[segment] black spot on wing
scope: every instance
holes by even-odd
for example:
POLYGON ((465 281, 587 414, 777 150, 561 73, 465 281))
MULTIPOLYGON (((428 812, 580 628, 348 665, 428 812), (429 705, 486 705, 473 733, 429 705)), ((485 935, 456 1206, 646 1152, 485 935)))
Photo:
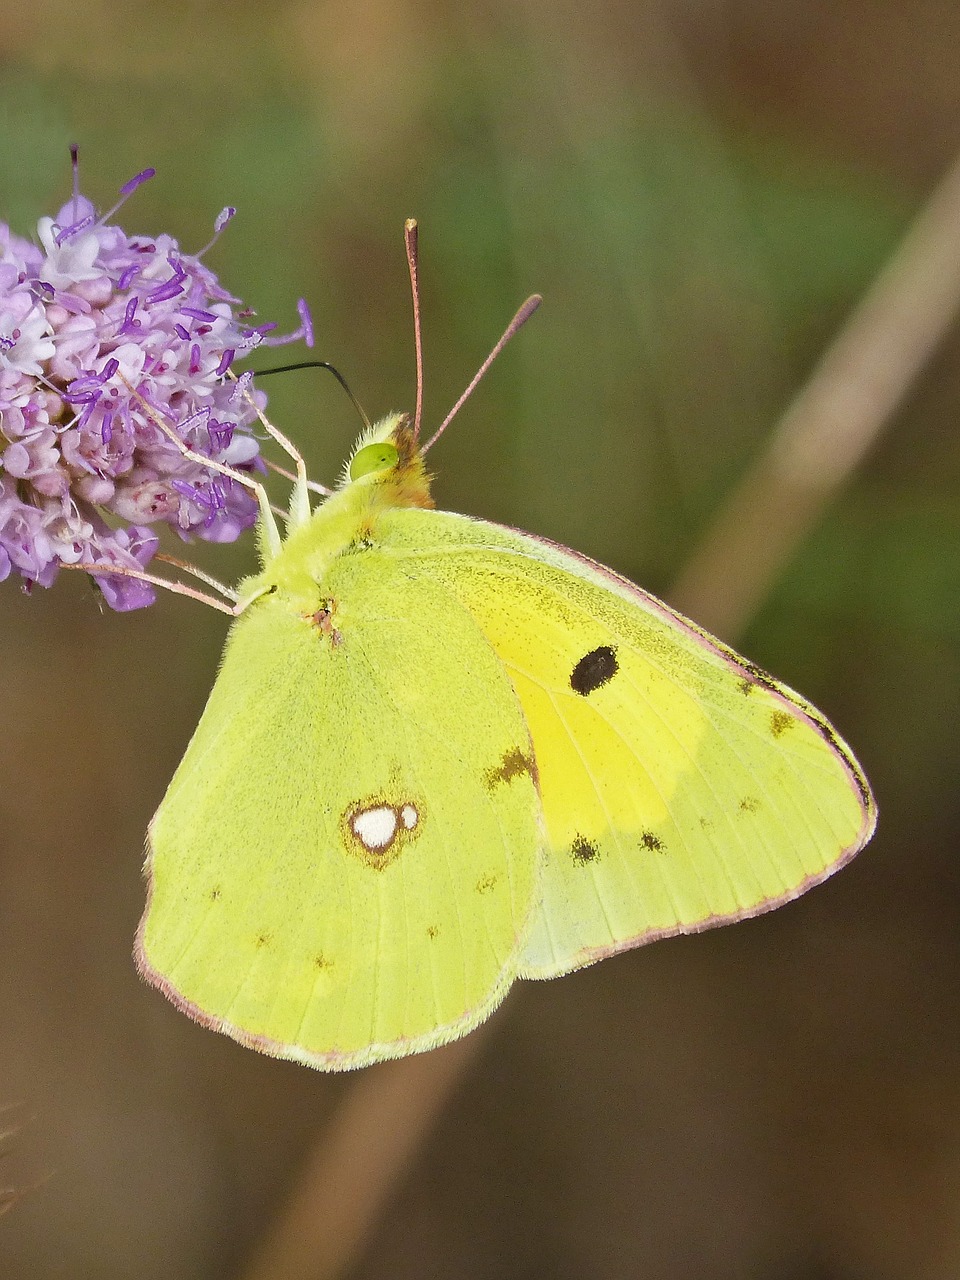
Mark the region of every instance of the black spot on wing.
POLYGON ((620 668, 614 647, 604 645, 591 650, 580 659, 574 667, 570 675, 570 684, 573 690, 582 696, 586 696, 610 681, 620 668))
POLYGON ((759 685, 776 692, 779 687, 774 678, 759 665, 740 659, 738 663, 745 676, 740 683, 741 690, 745 693, 749 693, 754 685, 759 685))
POLYGON ((753 796, 746 796, 739 802, 739 808, 741 812, 748 813, 754 813, 760 810, 760 802, 758 798, 753 796))
POLYGON ((640 838, 640 845, 642 849, 654 852, 663 852, 665 848, 663 841, 651 831, 644 831, 640 838))
POLYGON ((528 775, 537 786, 538 781, 537 766, 532 754, 519 748, 513 748, 505 753, 497 766, 487 770, 484 776, 484 783, 488 791, 493 791, 498 785, 509 782, 515 777, 528 775))
POLYGON ((491 874, 487 874, 479 879, 475 885, 475 889, 478 894, 484 894, 493 890, 497 884, 498 876, 491 874))
POLYGON ((779 738, 783 733, 795 723, 794 717, 785 711, 777 710, 771 713, 770 722, 771 733, 775 738, 779 738))
POLYGON ((847 766, 859 795, 862 807, 867 815, 875 815, 875 803, 869 784, 858 763, 840 741, 832 727, 821 714, 779 684, 762 668, 755 664, 745 661, 732 651, 720 645, 738 665, 744 674, 738 685, 744 694, 750 694, 752 685, 760 685, 779 694, 794 706, 797 710, 819 733, 824 740, 847 766))
POLYGON ((432 940, 436 939, 439 935, 440 930, 439 925, 431 924, 426 929, 427 936, 432 940))
POLYGON ((573 859, 578 865, 583 865, 592 861, 599 857, 599 851, 596 846, 578 834, 572 842, 570 850, 573 859))

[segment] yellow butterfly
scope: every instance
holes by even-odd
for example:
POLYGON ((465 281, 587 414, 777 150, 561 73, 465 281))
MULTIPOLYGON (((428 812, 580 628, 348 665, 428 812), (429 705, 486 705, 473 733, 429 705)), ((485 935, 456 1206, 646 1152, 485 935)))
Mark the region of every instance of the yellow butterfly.
MULTIPOLYGON (((550 978, 659 937, 742 919, 792 899, 842 865, 869 840, 877 816, 867 781, 847 746, 813 706, 624 578, 557 544, 488 522, 433 509, 417 419, 394 413, 361 435, 339 487, 313 510, 301 460, 283 541, 260 489, 262 571, 241 583, 220 673, 193 739, 149 830, 149 900, 136 943, 140 972, 195 1019, 265 1053, 328 1070, 351 1068, 435 1047, 474 1029, 496 1007, 516 978, 550 978)), ((416 278, 414 226, 408 223, 408 257, 416 278)), ((530 300, 483 368, 534 306, 530 300)))

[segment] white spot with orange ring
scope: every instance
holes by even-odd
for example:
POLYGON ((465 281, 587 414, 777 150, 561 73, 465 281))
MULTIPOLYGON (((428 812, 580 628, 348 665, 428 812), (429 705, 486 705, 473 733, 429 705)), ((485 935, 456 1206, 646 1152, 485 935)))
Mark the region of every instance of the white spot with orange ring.
POLYGON ((380 852, 388 848, 395 838, 398 826, 398 812, 390 805, 380 805, 355 812, 350 821, 353 834, 369 852, 380 852))
POLYGON ((401 807, 400 812, 400 820, 405 829, 409 831, 415 828, 419 820, 419 814, 415 806, 408 802, 401 807))

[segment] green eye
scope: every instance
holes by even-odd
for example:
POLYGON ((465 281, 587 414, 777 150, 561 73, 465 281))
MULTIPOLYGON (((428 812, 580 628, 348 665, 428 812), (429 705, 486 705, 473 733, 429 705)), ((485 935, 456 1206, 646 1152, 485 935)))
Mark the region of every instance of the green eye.
POLYGON ((387 470, 395 466, 399 459, 399 451, 390 441, 373 443, 360 449, 351 461, 349 469, 350 480, 355 480, 373 472, 387 470))

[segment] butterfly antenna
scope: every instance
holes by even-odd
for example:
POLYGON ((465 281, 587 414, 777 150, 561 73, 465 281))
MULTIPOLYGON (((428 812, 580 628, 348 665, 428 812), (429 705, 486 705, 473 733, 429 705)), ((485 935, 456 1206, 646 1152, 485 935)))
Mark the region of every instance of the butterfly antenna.
POLYGON ((472 393, 491 365, 506 345, 541 304, 543 298, 539 295, 532 295, 522 304, 503 334, 469 384, 434 434, 423 448, 422 453, 426 453, 437 441, 472 393))
POLYGON ((74 223, 78 220, 80 191, 79 184, 79 144, 73 143, 69 146, 72 174, 72 215, 74 223))
POLYGON ((415 219, 407 219, 404 226, 405 245, 410 277, 413 308, 416 368, 416 403, 413 434, 415 440, 419 439, 422 416, 423 374, 422 342, 418 261, 418 225, 415 219))
POLYGON ((344 377, 334 365, 327 361, 313 360, 307 360, 255 371, 255 378, 260 380, 263 376, 311 368, 319 368, 327 371, 334 376, 348 396, 367 429, 372 425, 368 416, 344 377))

